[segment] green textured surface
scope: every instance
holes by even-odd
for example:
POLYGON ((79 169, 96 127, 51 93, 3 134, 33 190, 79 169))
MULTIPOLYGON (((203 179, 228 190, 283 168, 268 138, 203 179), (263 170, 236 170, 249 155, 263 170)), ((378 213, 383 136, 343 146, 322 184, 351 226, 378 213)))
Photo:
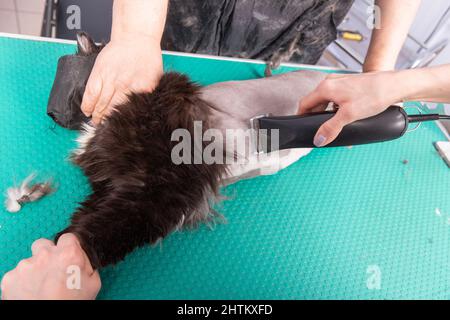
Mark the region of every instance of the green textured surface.
MULTIPOLYGON (((121 264, 102 270, 103 288, 99 298, 147 298, 151 299, 278 298, 435 298, 448 299, 450 295, 450 181, 449 170, 434 150, 432 142, 445 139, 434 123, 429 123, 401 139, 387 143, 349 148, 316 150, 280 174, 239 182, 223 191, 233 198, 222 205, 221 211, 229 221, 211 230, 206 228, 174 234, 164 241, 162 247, 148 247, 135 251, 121 264), (381 290, 368 290, 366 283, 368 266, 376 265, 381 270, 381 290), (436 207, 443 213, 436 215, 436 207)), ((65 226, 73 210, 90 189, 80 171, 66 160, 69 150, 74 147, 75 133, 55 126, 45 113, 47 98, 52 84, 58 56, 75 51, 72 45, 0 38, 0 190, 6 190, 15 180, 20 181, 32 171, 38 172, 40 177, 53 176, 60 186, 57 192, 37 203, 26 206, 18 214, 11 214, 0 208, 0 276, 30 254, 30 244, 39 237, 50 237, 65 226)), ((263 75, 263 65, 172 56, 165 56, 165 68, 186 72, 194 79, 204 84, 233 79, 245 79, 263 75)))

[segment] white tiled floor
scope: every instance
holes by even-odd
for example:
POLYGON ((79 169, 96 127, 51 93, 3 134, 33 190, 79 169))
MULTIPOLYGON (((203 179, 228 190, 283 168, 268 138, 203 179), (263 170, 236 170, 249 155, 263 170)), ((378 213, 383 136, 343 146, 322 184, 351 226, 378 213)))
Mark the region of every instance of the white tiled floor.
POLYGON ((0 32, 17 33, 31 35, 39 35, 41 30, 43 12, 45 5, 45 0, 0 0, 0 32))

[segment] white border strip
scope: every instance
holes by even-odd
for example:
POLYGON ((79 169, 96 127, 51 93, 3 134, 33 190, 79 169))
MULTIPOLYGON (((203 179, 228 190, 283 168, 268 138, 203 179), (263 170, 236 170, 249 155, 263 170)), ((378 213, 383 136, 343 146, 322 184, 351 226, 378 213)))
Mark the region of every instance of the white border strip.
MULTIPOLYGON (((169 51, 163 50, 163 53, 167 55, 172 55, 189 57, 193 57, 205 59, 216 60, 231 61, 244 63, 259 64, 266 64, 266 62, 262 60, 255 59, 251 59, 228 57, 218 56, 202 54, 196 54, 180 52, 169 51)), ((331 67, 318 66, 312 65, 301 64, 291 63, 282 63, 281 66, 286 67, 292 67, 306 69, 328 71, 349 71, 349 70, 331 67)))
MULTIPOLYGON (((196 54, 180 52, 169 51, 163 50, 163 54, 169 55, 189 57, 204 59, 227 61, 231 61, 243 63, 262 64, 266 64, 266 62, 259 60, 238 58, 217 56, 212 55, 200 54, 196 54)), ((0 32, 0 37, 12 38, 19 39, 37 41, 53 43, 57 43, 70 44, 75 45, 76 41, 74 40, 60 39, 35 36, 0 32)), ((338 68, 328 67, 308 65, 303 64, 289 63, 282 63, 281 66, 288 67, 292 67, 306 69, 328 71, 347 71, 349 70, 338 68)))
POLYGON ((9 33, 0 32, 0 37, 12 38, 19 39, 37 41, 55 43, 76 44, 76 41, 72 40, 61 39, 51 38, 36 36, 19 34, 9 33))

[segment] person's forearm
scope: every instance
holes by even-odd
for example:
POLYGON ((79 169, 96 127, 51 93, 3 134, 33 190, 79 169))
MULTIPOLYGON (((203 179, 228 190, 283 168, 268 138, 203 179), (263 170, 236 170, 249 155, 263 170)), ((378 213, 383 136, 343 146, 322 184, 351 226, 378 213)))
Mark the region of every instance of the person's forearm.
POLYGON ((441 102, 443 103, 450 102, 450 64, 441 66, 419 69, 413 69, 401 71, 394 74, 393 82, 398 84, 397 90, 399 90, 399 99, 403 101, 418 101, 441 102))
POLYGON ((383 71, 395 69, 395 65, 399 53, 402 47, 420 4, 422 0, 378 0, 374 3, 380 8, 380 28, 373 30, 369 48, 363 68, 365 72, 376 71, 383 71))
POLYGON ((158 42, 160 42, 163 33, 166 17, 168 4, 168 0, 115 0, 113 7, 113 19, 112 24, 111 39, 119 38, 125 35, 142 35, 152 38, 158 42))

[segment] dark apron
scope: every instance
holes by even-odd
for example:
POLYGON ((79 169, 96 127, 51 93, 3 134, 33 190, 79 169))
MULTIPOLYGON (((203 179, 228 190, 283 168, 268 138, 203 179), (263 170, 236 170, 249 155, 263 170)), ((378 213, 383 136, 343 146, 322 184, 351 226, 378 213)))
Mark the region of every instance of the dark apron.
POLYGON ((276 64, 282 61, 292 61, 300 63, 315 64, 322 54, 324 50, 336 37, 336 27, 342 21, 354 1, 352 0, 195 0, 170 0, 166 26, 162 42, 163 49, 175 51, 267 60, 276 64))

